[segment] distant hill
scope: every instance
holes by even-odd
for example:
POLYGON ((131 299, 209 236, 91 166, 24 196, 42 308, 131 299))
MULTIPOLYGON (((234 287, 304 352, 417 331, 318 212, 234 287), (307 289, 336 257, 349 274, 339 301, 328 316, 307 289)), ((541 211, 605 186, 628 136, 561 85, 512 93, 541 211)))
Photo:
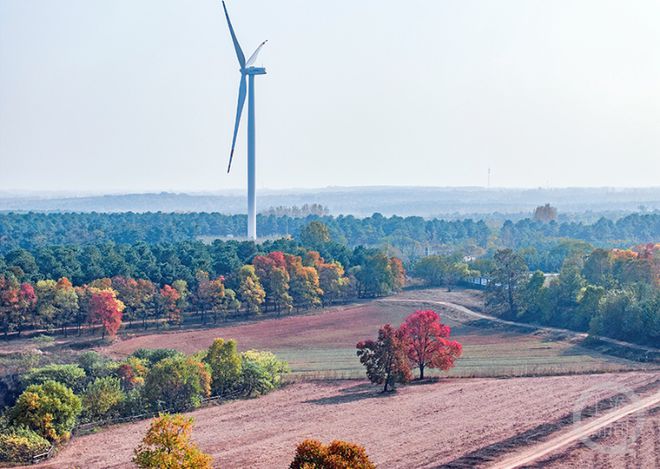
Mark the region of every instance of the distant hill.
MULTIPOLYGON (((333 215, 350 214, 357 216, 367 216, 377 212, 387 215, 438 217, 452 218, 483 214, 523 214, 527 216, 536 206, 549 203, 558 209, 560 214, 590 212, 620 214, 643 210, 660 210, 660 188, 620 189, 606 188, 508 189, 420 187, 342 187, 338 188, 288 190, 275 191, 269 190, 260 191, 258 202, 260 209, 316 203, 327 206, 333 215)), ((117 212, 218 212, 230 214, 245 213, 245 197, 240 191, 209 194, 157 193, 78 196, 0 194, 0 211, 117 212)))

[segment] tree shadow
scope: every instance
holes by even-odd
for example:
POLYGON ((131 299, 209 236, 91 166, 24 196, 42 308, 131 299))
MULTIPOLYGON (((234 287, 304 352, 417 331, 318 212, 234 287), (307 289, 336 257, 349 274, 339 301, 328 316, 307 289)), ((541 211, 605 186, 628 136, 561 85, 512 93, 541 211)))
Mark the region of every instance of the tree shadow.
POLYGON ((370 399, 386 398, 396 393, 396 390, 383 393, 380 385, 377 387, 368 383, 363 383, 346 388, 341 389, 338 394, 332 396, 304 401, 304 403, 307 403, 319 405, 333 405, 342 404, 370 399))

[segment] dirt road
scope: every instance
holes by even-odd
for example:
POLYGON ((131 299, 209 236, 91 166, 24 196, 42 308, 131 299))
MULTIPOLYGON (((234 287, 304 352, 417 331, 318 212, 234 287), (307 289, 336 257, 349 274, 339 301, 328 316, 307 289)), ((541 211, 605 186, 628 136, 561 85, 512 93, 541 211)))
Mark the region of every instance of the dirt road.
POLYGON ((614 422, 634 413, 654 407, 660 403, 660 392, 659 392, 645 398, 629 404, 592 421, 588 422, 575 428, 568 432, 520 452, 488 467, 491 469, 512 469, 527 465, 555 451, 587 437, 593 434, 599 430, 610 425, 614 422))

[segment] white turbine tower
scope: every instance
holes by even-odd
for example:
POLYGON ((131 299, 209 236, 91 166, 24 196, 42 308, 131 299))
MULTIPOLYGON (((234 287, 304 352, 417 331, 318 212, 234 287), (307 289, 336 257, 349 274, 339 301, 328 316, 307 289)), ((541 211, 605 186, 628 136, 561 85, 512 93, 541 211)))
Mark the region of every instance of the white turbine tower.
POLYGON ((240 77, 237 111, 228 169, 228 173, 230 172, 241 116, 246 96, 246 77, 249 77, 248 108, 248 202, 248 211, 247 234, 248 239, 256 240, 257 236, 256 229, 256 197, 255 178, 256 166, 255 131, 255 97, 254 76, 266 74, 265 68, 252 66, 260 51, 267 41, 262 42, 246 61, 230 20, 224 0, 223 7, 231 36, 240 67, 241 79, 240 77))

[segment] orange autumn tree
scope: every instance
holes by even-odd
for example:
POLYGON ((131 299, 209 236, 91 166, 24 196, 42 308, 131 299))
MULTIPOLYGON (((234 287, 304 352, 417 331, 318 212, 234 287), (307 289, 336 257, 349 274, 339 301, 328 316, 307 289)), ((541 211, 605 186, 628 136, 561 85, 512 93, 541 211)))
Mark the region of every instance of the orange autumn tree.
POLYGON ((122 322, 122 314, 124 309, 124 305, 121 301, 117 299, 115 290, 110 289, 100 290, 95 288, 91 288, 88 303, 89 322, 94 323, 100 322, 103 327, 103 339, 107 333, 111 337, 115 336, 122 322))
POLYGON ((316 440, 310 439, 306 439, 297 446, 295 458, 290 465, 290 469, 375 469, 376 466, 370 460, 363 446, 339 440, 333 441, 327 446, 316 440))
POLYGON ((171 415, 163 414, 153 420, 148 431, 139 447, 134 450, 133 462, 141 469, 158 469, 162 468, 173 469, 211 469, 212 457, 204 453, 190 440, 192 429, 193 419, 185 417, 179 414, 171 415))

